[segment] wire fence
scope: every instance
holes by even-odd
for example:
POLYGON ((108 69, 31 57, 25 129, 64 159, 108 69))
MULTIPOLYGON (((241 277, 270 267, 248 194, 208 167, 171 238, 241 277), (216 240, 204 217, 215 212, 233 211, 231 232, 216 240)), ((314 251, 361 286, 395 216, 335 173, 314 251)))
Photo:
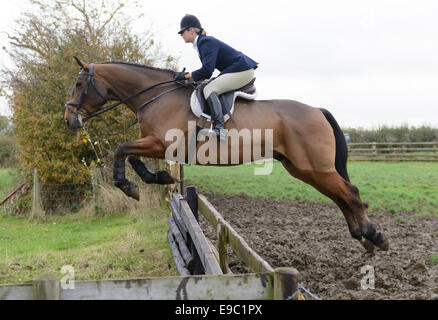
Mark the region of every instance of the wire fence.
MULTIPOLYGON (((40 183, 37 169, 34 170, 33 178, 32 197, 31 217, 38 216, 43 217, 47 214, 56 212, 61 213, 65 211, 71 212, 75 212, 87 205, 94 204, 96 213, 99 211, 99 206, 108 199, 106 198, 114 196, 108 190, 107 186, 113 186, 112 178, 113 172, 111 165, 101 167, 93 167, 90 176, 90 180, 83 184, 71 183, 40 183)), ((136 173, 129 169, 126 173, 127 179, 136 184, 139 188, 140 192, 146 192, 148 198, 152 198, 149 193, 163 193, 162 186, 156 185, 146 185, 136 173)), ((151 161, 146 163, 148 167, 155 171, 160 169, 160 165, 151 161)))
POLYGON ((73 211, 79 209, 81 205, 84 201, 88 201, 92 199, 93 195, 93 190, 92 186, 91 181, 87 184, 76 184, 72 183, 60 184, 40 184, 40 194, 43 208, 47 211, 54 211, 58 209, 69 209, 73 211))

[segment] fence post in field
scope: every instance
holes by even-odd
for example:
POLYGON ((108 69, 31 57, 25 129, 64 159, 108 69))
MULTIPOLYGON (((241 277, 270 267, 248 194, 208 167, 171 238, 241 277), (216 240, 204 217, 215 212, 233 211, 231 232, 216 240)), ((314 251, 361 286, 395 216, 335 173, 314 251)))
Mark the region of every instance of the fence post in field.
POLYGON ((373 142, 372 145, 372 152, 373 156, 372 160, 375 161, 377 157, 377 151, 376 142, 373 142))
POLYGON ((95 166, 93 166, 92 171, 92 186, 93 194, 94 208, 95 214, 97 214, 99 210, 98 205, 98 193, 99 185, 101 184, 102 180, 100 169, 95 166))
POLYGON ((37 276, 33 281, 33 296, 34 300, 59 300, 60 296, 60 282, 59 278, 55 275, 48 274, 50 275, 45 275, 37 276))
POLYGON ((229 268, 227 250, 228 239, 227 230, 225 227, 222 223, 218 223, 217 229, 218 241, 218 242, 219 264, 224 274, 231 273, 230 269, 229 268))
POLYGON ((33 178, 33 183, 32 200, 31 217, 32 219, 36 216, 43 218, 45 215, 44 210, 42 205, 41 194, 41 189, 38 177, 38 172, 37 168, 34 169, 33 178))
POLYGON ((184 169, 183 164, 178 164, 179 168, 179 174, 178 178, 180 179, 180 187, 181 193, 184 197, 185 193, 185 189, 184 174, 184 169))
POLYGON ((437 161, 438 159, 438 142, 435 142, 434 146, 435 152, 435 157, 437 161))
POLYGON ((282 267, 274 269, 274 294, 273 296, 274 300, 295 300, 301 298, 298 290, 299 274, 295 268, 282 267))
MULTIPOLYGON (((160 193, 160 203, 161 207, 167 207, 166 198, 168 191, 168 186, 166 185, 160 185, 158 186, 160 193)), ((166 160, 160 159, 157 160, 159 170, 166 170, 167 168, 166 160)))

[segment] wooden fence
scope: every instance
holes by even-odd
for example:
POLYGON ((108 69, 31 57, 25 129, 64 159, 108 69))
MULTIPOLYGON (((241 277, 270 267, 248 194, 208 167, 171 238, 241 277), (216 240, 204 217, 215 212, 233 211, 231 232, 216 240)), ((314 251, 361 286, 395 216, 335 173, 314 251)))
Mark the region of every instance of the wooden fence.
POLYGON ((368 143, 348 143, 349 156, 349 160, 358 161, 438 161, 438 142, 404 142, 392 143, 386 142, 382 143, 374 142, 368 143))

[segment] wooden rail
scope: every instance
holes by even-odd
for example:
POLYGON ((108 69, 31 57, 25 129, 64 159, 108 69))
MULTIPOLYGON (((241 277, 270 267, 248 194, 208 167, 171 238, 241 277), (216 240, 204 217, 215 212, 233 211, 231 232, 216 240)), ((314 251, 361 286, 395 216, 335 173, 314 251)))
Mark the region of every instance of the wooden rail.
POLYGON ((0 206, 4 204, 5 203, 20 190, 22 189, 25 184, 25 182, 21 182, 15 189, 8 194, 4 200, 0 202, 0 206))
POLYGON ((348 143, 349 156, 349 160, 358 161, 438 161, 438 142, 395 142, 391 143, 387 142, 382 143, 374 142, 367 143, 348 143))
MULTIPOLYGON (((61 281, 54 275, 37 277, 32 284, 12 285, 0 285, 0 300, 125 300, 201 300, 222 299, 244 300, 273 299, 275 290, 274 281, 274 272, 265 274, 229 275, 208 275, 165 277, 154 277, 141 279, 119 280, 84 281, 75 281, 73 289, 63 289, 61 281)), ((285 273, 280 268, 278 277, 285 273)))
MULTIPOLYGON (((186 200, 178 192, 174 192, 170 201, 172 210, 172 217, 175 222, 178 221, 176 224, 185 226, 181 230, 187 230, 186 237, 185 237, 188 241, 189 247, 192 242, 199 256, 201 262, 206 274, 223 274, 223 273, 215 257, 215 255, 200 227, 198 222, 195 217, 186 200)), ((178 252, 173 252, 174 257, 177 256, 179 261, 182 253, 181 250, 178 252)))
POLYGON ((229 245, 242 261, 244 261, 253 272, 273 272, 273 268, 254 251, 246 242, 231 226, 214 207, 207 199, 204 195, 198 195, 198 203, 199 211, 218 232, 219 246, 219 252, 223 252, 220 256, 220 263, 222 267, 226 267, 225 258, 226 260, 226 246, 229 245))
POLYGON ((274 272, 238 275, 231 274, 223 275, 200 275, 165 277, 154 277, 139 279, 117 280, 81 281, 69 281, 70 288, 63 288, 63 284, 56 275, 44 275, 36 277, 32 284, 0 285, 0 300, 273 300, 297 299, 299 295, 297 278, 299 274, 294 268, 277 268, 274 272))

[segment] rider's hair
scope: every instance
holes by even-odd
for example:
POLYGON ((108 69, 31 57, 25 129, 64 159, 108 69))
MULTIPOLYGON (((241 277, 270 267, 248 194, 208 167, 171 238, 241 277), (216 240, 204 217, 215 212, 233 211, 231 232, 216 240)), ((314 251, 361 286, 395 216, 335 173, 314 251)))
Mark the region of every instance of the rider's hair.
POLYGON ((194 30, 196 34, 201 35, 205 35, 208 33, 203 29, 201 29, 193 27, 193 31, 194 30))

